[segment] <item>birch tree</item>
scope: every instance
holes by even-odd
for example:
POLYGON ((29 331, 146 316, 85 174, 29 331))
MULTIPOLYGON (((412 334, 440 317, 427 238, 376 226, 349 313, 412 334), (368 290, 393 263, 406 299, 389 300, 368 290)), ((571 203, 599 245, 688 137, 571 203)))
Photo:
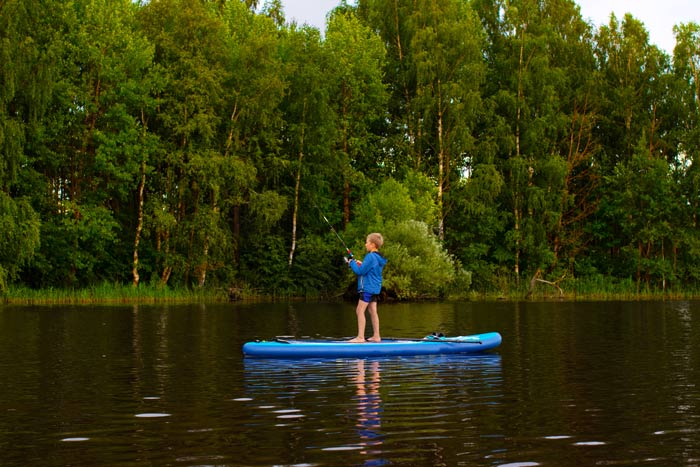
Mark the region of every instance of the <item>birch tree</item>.
POLYGON ((203 273, 210 267, 209 250, 213 236, 219 242, 221 238, 220 213, 216 203, 221 189, 222 155, 216 148, 218 130, 220 126, 225 93, 223 85, 230 73, 226 68, 226 38, 224 25, 218 16, 203 3, 174 0, 146 4, 142 12, 141 24, 155 47, 154 61, 160 76, 161 86, 156 95, 158 101, 155 113, 151 116, 149 126, 161 141, 161 157, 156 161, 152 187, 155 196, 150 198, 148 211, 160 261, 160 282, 166 285, 174 271, 180 281, 187 285, 193 272, 198 283, 203 283, 203 273))
MULTIPOLYGON (((592 171, 596 145, 593 136, 597 112, 594 80, 596 71, 590 42, 591 30, 582 20, 577 6, 569 0, 553 0, 544 2, 509 1, 481 1, 476 4, 487 27, 489 46, 486 54, 490 63, 486 92, 497 116, 499 133, 493 133, 492 142, 497 145, 495 163, 505 182, 503 194, 499 199, 510 212, 509 227, 502 237, 506 240, 501 251, 507 251, 516 281, 524 271, 535 276, 554 271, 563 252, 569 265, 582 246, 581 231, 584 219, 594 212, 591 190, 595 175, 592 171), (506 122, 507 132, 498 122, 506 122)), ((507 256, 500 253, 501 262, 507 256)))
MULTIPOLYGON (((246 241, 245 226, 261 227, 266 231, 280 220, 287 207, 287 199, 277 190, 280 169, 284 164, 282 135, 284 123, 280 105, 289 86, 285 76, 284 33, 279 23, 284 18, 274 2, 267 10, 272 17, 255 14, 239 2, 227 2, 223 17, 226 27, 226 48, 229 77, 225 82, 223 133, 220 137, 220 151, 223 155, 222 174, 224 178, 220 198, 221 211, 230 232, 230 239, 222 243, 228 245, 221 261, 232 269, 233 276, 241 269, 241 244, 246 241)), ((248 251, 256 251, 257 242, 262 239, 256 231, 248 239, 248 251)))
POLYGON ((337 126, 335 149, 341 158, 340 169, 343 176, 343 220, 346 225, 350 221, 351 179, 353 169, 363 173, 370 177, 377 168, 373 163, 378 147, 371 131, 372 124, 384 116, 387 96, 384 84, 382 67, 385 54, 384 48, 378 37, 366 26, 362 24, 352 13, 339 11, 332 15, 329 21, 324 44, 329 56, 329 78, 332 84, 330 91, 331 105, 335 113, 335 119, 337 126))
MULTIPOLYGON (((292 178, 291 229, 288 265, 291 269, 293 265, 300 233, 300 220, 310 215, 303 216, 301 200, 303 189, 311 193, 305 197, 316 196, 316 188, 322 184, 321 179, 333 179, 330 161, 330 150, 334 136, 335 122, 330 105, 330 80, 327 73, 327 54, 323 46, 320 33, 317 29, 306 26, 299 29, 292 25, 285 39, 286 61, 287 92, 281 105, 284 115, 285 124, 283 130, 283 152, 289 156, 288 168, 292 178), (318 178, 316 182, 308 180, 308 176, 318 178)), ((304 205, 309 209, 321 200, 314 200, 304 205)))
POLYGON ((668 236, 671 230, 668 198, 671 188, 668 184, 671 177, 671 156, 661 141, 666 138, 665 129, 674 117, 663 118, 663 108, 668 100, 666 76, 669 64, 667 56, 649 43, 648 33, 642 23, 627 13, 621 22, 612 14, 607 25, 601 27, 597 33, 595 53, 600 67, 602 95, 600 102, 601 116, 596 130, 601 146, 597 161, 604 176, 599 210, 596 216, 596 225, 602 227, 596 233, 599 239, 594 246, 602 271, 636 277, 638 286, 642 281, 648 284, 652 274, 664 275, 655 258, 665 261, 668 236), (635 186, 639 187, 638 193, 628 197, 627 192, 635 186))
POLYGON ((26 151, 26 142, 32 127, 36 127, 46 108, 46 97, 50 92, 50 85, 44 81, 51 72, 45 69, 51 67, 41 52, 45 37, 56 33, 52 27, 38 28, 42 21, 37 3, 29 1, 7 1, 0 8, 0 71, 0 293, 4 292, 9 282, 15 279, 21 267, 29 263, 38 247, 40 239, 40 218, 29 202, 29 194, 21 183, 22 167, 27 165, 29 156, 26 151))
POLYGON ((419 2, 411 18, 415 32, 409 48, 416 71, 416 94, 411 111, 415 113, 420 123, 422 144, 430 158, 430 173, 434 178, 437 186, 438 238, 444 241, 445 235, 444 222, 449 210, 445 203, 445 192, 449 190, 451 181, 460 174, 468 154, 474 152, 474 141, 472 131, 475 126, 481 101, 480 86, 486 76, 482 60, 483 39, 481 33, 481 25, 476 15, 466 3, 449 0, 419 2))

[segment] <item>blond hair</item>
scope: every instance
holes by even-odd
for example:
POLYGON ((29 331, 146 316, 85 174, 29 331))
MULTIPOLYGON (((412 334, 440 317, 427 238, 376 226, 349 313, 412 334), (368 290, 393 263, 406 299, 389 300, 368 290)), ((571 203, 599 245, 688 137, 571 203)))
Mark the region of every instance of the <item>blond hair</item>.
POLYGON ((377 248, 377 249, 381 248, 384 242, 383 237, 380 233, 372 233, 367 236, 367 241, 374 244, 377 248))

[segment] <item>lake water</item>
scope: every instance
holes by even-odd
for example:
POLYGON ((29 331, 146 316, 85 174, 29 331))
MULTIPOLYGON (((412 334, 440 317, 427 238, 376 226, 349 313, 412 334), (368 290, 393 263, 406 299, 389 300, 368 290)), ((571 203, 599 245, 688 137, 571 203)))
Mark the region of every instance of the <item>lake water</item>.
POLYGON ((240 304, 173 306, 0 307, 0 466, 148 466, 152 465, 299 466, 592 466, 603 465, 700 466, 700 302, 550 302, 546 303, 447 303, 379 305, 384 336, 420 337, 437 330, 449 335, 499 331, 504 343, 497 350, 481 356, 408 357, 377 359, 275 360, 244 359, 240 349, 244 341, 281 335, 351 337, 356 327, 353 304, 240 304))

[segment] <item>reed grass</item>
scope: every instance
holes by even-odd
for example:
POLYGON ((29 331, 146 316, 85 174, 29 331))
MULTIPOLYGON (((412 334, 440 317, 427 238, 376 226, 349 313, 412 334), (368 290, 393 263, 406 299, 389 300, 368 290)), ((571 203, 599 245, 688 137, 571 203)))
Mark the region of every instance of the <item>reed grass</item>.
POLYGON ((136 287, 131 285, 105 283, 82 289, 68 289, 50 288, 37 290, 24 287, 11 287, 2 298, 5 303, 20 304, 86 304, 109 303, 189 303, 212 302, 224 302, 229 300, 227 292, 222 289, 194 288, 174 288, 155 285, 140 285, 136 287))
MULTIPOLYGON (((138 303, 219 303, 235 300, 260 301, 326 300, 330 298, 312 294, 297 295, 282 292, 272 293, 264 293, 248 287, 236 291, 235 298, 228 290, 220 288, 176 288, 157 285, 143 284, 138 287, 122 284, 105 283, 82 289, 70 289, 50 288, 37 290, 21 286, 10 287, 0 298, 0 303, 17 304, 115 304, 138 303)), ((700 288, 685 287, 681 289, 669 288, 665 289, 641 287, 632 279, 619 280, 601 277, 566 279, 559 284, 562 294, 554 287, 544 284, 538 284, 533 293, 528 297, 528 284, 506 284, 500 290, 482 291, 472 290, 458 296, 446 296, 446 300, 497 301, 549 300, 580 301, 598 300, 602 301, 687 300, 700 299, 700 288)))
MULTIPOLYGON (((638 285, 634 279, 619 279, 597 276, 593 277, 564 279, 559 285, 562 293, 553 286, 545 284, 538 284, 533 293, 529 296, 528 300, 601 301, 635 301, 658 300, 695 300, 700 299, 700 290, 696 287, 649 287, 644 284, 638 285)), ((502 290, 482 293, 472 292, 470 296, 470 300, 493 300, 516 301, 524 300, 528 295, 529 284, 518 285, 510 284, 502 290)))
POLYGON ((659 286, 655 287, 649 287, 642 283, 638 286, 637 282, 633 279, 620 279, 601 276, 580 278, 568 278, 558 283, 562 293, 555 287, 542 283, 538 283, 533 292, 529 294, 529 282, 524 281, 518 284, 503 281, 498 289, 488 290, 471 290, 459 296, 450 296, 449 299, 463 299, 471 301, 529 301, 546 300, 579 301, 636 301, 659 300, 700 300, 700 286, 685 286, 679 287, 672 284, 665 288, 659 286))

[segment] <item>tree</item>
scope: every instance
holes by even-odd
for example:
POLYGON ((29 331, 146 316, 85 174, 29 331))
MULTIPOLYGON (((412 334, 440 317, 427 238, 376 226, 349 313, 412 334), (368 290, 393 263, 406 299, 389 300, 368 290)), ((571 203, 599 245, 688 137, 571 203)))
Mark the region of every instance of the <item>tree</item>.
POLYGON ((19 270, 31 260, 39 244, 40 221, 38 215, 32 208, 26 198, 14 200, 0 189, 0 293, 5 292, 9 281, 14 280, 17 276, 19 270))
POLYGON ((419 132, 419 126, 415 114, 409 111, 416 92, 415 70, 408 48, 415 31, 414 25, 409 19, 416 7, 410 2, 403 2, 396 0, 358 0, 356 9, 357 15, 371 30, 376 32, 383 44, 386 51, 386 56, 383 63, 385 84, 389 95, 387 105, 388 118, 386 124, 382 128, 385 145, 384 156, 377 160, 393 173, 400 173, 409 168, 419 170, 421 163, 421 149, 417 144, 419 132))
POLYGON ((423 219, 419 219, 421 213, 432 212, 436 207, 435 198, 427 199, 421 196, 412 196, 408 188, 396 180, 388 179, 380 185, 361 202, 357 209, 357 215, 347 230, 351 238, 365 238, 367 233, 377 231, 382 233, 385 239, 385 245, 382 250, 389 261, 384 277, 384 287, 393 295, 403 298, 420 298, 446 295, 452 290, 456 277, 467 275, 448 253, 423 219))
MULTIPOLYGON (((228 117, 222 126, 224 133, 220 139, 219 151, 224 154, 223 167, 224 181, 220 195, 221 205, 230 234, 228 254, 219 261, 231 264, 229 278, 249 269, 242 254, 242 245, 246 244, 251 258, 255 258, 258 248, 268 251, 269 245, 263 246, 260 232, 267 232, 281 220, 288 207, 288 200, 277 184, 281 174, 287 174, 282 138, 284 123, 281 105, 288 88, 285 59, 285 34, 278 22, 281 12, 276 13, 275 19, 248 11, 238 2, 228 2, 224 17, 227 30, 226 50, 229 55, 227 64, 230 75, 224 85, 226 90, 224 114, 228 117)), ((275 251, 276 256, 283 252, 275 251)))
POLYGON ((45 81, 51 73, 49 59, 42 54, 42 41, 56 32, 51 26, 55 17, 43 18, 39 14, 39 5, 30 1, 7 1, 0 9, 0 118, 0 292, 5 292, 9 280, 15 280, 21 267, 29 263, 39 246, 40 218, 29 202, 27 187, 22 184, 26 179, 22 166, 27 166, 26 142, 46 107, 46 96, 50 91, 50 84, 45 81), (46 23, 46 28, 38 28, 41 23, 46 23))
MULTIPOLYGON (((128 1, 110 2, 83 0, 66 4, 60 1, 48 9, 47 30, 37 43, 46 45, 46 53, 36 64, 43 81, 46 74, 51 74, 51 85, 45 87, 43 96, 31 104, 40 110, 27 135, 26 147, 28 162, 23 174, 25 187, 32 187, 32 203, 42 217, 42 243, 35 262, 27 271, 28 281, 33 284, 83 286, 108 277, 123 277, 128 261, 128 248, 123 250, 120 237, 125 230, 117 229, 119 222, 129 218, 130 183, 136 179, 139 130, 137 101, 148 92, 140 88, 142 74, 150 62, 149 48, 140 35, 134 33, 134 16, 138 5, 128 1)), ((45 15, 47 6, 43 5, 33 14, 45 15)))
POLYGON ((391 96, 389 103, 390 119, 385 152, 392 156, 387 164, 398 173, 411 169, 427 173, 432 177, 437 188, 436 194, 438 215, 436 228, 440 239, 445 240, 444 224, 451 207, 445 205, 445 193, 449 192, 451 181, 459 177, 475 144, 473 133, 481 103, 480 86, 486 75, 482 57, 483 39, 482 28, 478 18, 467 3, 454 0, 420 1, 409 4, 401 2, 367 0, 358 2, 358 15, 379 33, 388 51, 385 73, 391 96))
POLYGON ((651 146, 655 145, 659 135, 657 131, 659 123, 656 113, 661 99, 660 90, 656 85, 668 66, 667 58, 657 47, 649 44, 648 33, 642 23, 627 13, 620 24, 613 13, 608 25, 601 27, 596 36, 596 45, 595 52, 602 79, 600 84, 603 88, 601 104, 601 116, 598 133, 605 150, 599 158, 606 171, 617 163, 622 162, 633 154, 641 133, 647 132, 651 146))
POLYGON ((373 123, 383 117, 387 96, 383 81, 382 66, 385 54, 384 48, 379 39, 369 28, 361 23, 352 12, 336 11, 329 19, 324 46, 329 54, 329 70, 332 74, 328 77, 332 83, 330 91, 331 105, 335 113, 337 126, 335 148, 342 160, 340 170, 345 176, 343 182, 343 219, 346 224, 350 221, 351 168, 370 176, 377 170, 374 154, 377 150, 377 142, 371 130, 373 123))
POLYGON ((695 266, 700 259, 700 239, 696 234, 700 212, 700 32, 700 26, 696 23, 687 23, 675 26, 676 43, 673 56, 673 95, 668 101, 672 107, 669 120, 674 124, 673 141, 677 146, 677 152, 672 163, 679 193, 674 197, 677 206, 676 214, 679 226, 674 235, 673 265, 675 274, 687 281, 697 283, 700 277, 695 266))
POLYGON ((664 290, 672 272, 670 250, 674 221, 672 214, 674 201, 672 180, 669 174, 669 165, 661 158, 649 156, 646 139, 641 139, 637 152, 624 164, 619 164, 610 178, 611 188, 617 194, 610 202, 611 216, 621 219, 620 226, 621 232, 626 242, 622 246, 622 256, 636 279, 638 291, 643 283, 649 288, 655 280, 664 290))
POLYGON ((216 260, 211 258, 211 246, 225 244, 221 224, 219 198, 221 191, 224 162, 223 154, 216 148, 225 99, 224 84, 230 75, 227 65, 227 50, 220 45, 227 44, 225 23, 204 3, 168 0, 146 4, 141 13, 141 25, 155 48, 154 62, 159 75, 156 112, 148 117, 151 131, 159 137, 161 149, 158 160, 154 160, 153 165, 155 169, 146 199, 149 225, 156 240, 156 249, 160 258, 160 282, 166 284, 174 271, 178 274, 178 280, 185 284, 190 284, 190 275, 194 273, 198 284, 204 284, 206 272, 216 260))
POLYGON ((411 18, 415 31, 409 48, 416 75, 416 96, 409 110, 415 114, 420 126, 419 144, 423 149, 430 173, 437 182, 438 236, 443 241, 445 237, 444 222, 447 212, 444 195, 449 190, 451 179, 460 174, 465 164, 466 156, 474 151, 473 131, 481 101, 480 88, 485 73, 481 52, 483 47, 480 22, 467 3, 451 0, 419 2, 411 18))
MULTIPOLYGON (((331 141, 335 138, 333 133, 336 127, 330 106, 330 88, 332 81, 327 74, 327 54, 322 44, 320 33, 317 29, 306 26, 298 30, 293 25, 285 38, 286 77, 288 88, 281 106, 285 123, 282 135, 283 142, 282 153, 290 158, 287 163, 293 183, 291 222, 291 239, 287 264, 292 268, 297 247, 300 217, 309 218, 308 214, 303 215, 301 202, 303 187, 313 193, 318 192, 311 187, 321 185, 323 181, 335 178, 331 169, 336 166, 330 160, 331 141), (306 181, 310 175, 314 180, 306 181)), ((305 203, 306 207, 310 208, 311 203, 305 203)))
POLYGON ((572 267, 574 259, 582 245, 581 233, 585 219, 594 212, 594 199, 591 192, 596 176, 592 170, 596 146, 592 131, 596 122, 595 66, 591 47, 589 26, 582 20, 577 5, 570 0, 553 0, 545 2, 521 1, 512 2, 479 1, 476 6, 487 29, 489 47, 486 52, 490 74, 484 91, 496 116, 487 116, 494 129, 482 132, 487 138, 479 156, 473 162, 473 174, 479 174, 480 164, 485 164, 482 176, 497 171, 505 182, 498 202, 510 213, 506 230, 501 236, 506 241, 493 249, 494 260, 510 263, 516 282, 523 271, 533 275, 556 272, 561 255, 566 257, 565 267, 572 267))
POLYGON ((662 143, 676 117, 670 114, 666 117, 664 109, 668 100, 668 58, 648 42, 648 33, 640 22, 627 13, 620 24, 612 14, 609 24, 598 31, 595 51, 601 76, 600 120, 594 133, 601 146, 596 161, 603 177, 600 187, 600 207, 591 225, 595 228, 596 241, 592 245, 592 257, 597 268, 607 273, 624 276, 633 276, 640 280, 645 268, 642 263, 656 255, 655 248, 663 248, 661 235, 657 232, 652 235, 649 226, 656 222, 669 228, 668 208, 663 197, 670 194, 667 184, 671 175, 671 164, 676 152, 662 143), (639 197, 647 197, 627 204, 620 210, 621 196, 625 186, 633 186, 641 182, 639 197), (646 178, 646 173, 653 173, 652 177, 646 178), (658 198, 652 192, 657 192, 662 196, 658 198))

